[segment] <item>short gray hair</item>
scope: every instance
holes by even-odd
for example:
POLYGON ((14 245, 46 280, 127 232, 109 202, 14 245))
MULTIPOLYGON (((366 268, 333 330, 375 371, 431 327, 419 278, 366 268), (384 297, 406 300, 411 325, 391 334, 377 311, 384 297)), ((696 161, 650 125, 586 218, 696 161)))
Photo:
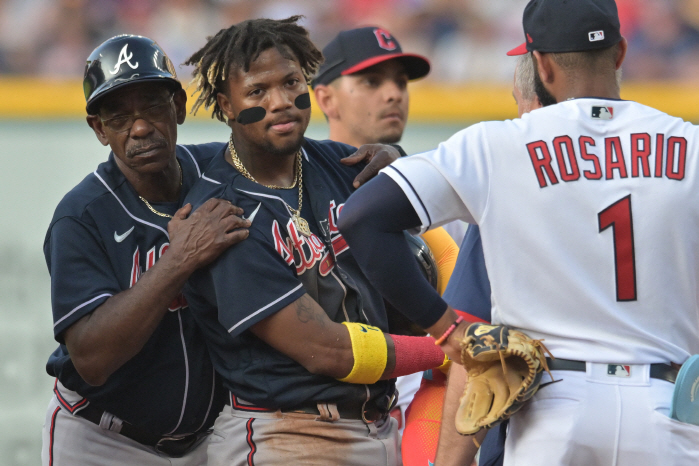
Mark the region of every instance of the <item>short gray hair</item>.
POLYGON ((522 96, 525 101, 531 101, 536 98, 534 80, 534 62, 531 51, 518 57, 515 74, 515 85, 519 90, 522 96))

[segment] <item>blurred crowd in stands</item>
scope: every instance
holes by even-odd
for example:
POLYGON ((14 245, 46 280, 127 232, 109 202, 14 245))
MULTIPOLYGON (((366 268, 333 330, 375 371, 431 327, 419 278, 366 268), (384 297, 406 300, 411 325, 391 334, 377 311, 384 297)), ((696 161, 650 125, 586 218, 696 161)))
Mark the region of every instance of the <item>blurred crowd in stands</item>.
MULTIPOLYGON (((206 37, 231 24, 253 17, 281 18, 296 14, 305 15, 303 23, 311 32, 311 37, 321 48, 340 30, 365 25, 381 25, 399 38, 404 50, 424 54, 432 60, 433 70, 427 79, 433 82, 507 81, 511 79, 514 62, 505 56, 506 51, 523 41, 521 14, 528 0, 0 0, 0 74, 21 76, 72 77, 82 76, 86 56, 103 40, 120 33, 140 34, 153 38, 166 50, 177 66, 204 43, 206 37)), ((699 0, 617 0, 622 22, 622 31, 631 46, 624 68, 624 80, 695 80, 699 74, 699 0)), ((190 70, 181 67, 178 72, 186 82, 190 70)))

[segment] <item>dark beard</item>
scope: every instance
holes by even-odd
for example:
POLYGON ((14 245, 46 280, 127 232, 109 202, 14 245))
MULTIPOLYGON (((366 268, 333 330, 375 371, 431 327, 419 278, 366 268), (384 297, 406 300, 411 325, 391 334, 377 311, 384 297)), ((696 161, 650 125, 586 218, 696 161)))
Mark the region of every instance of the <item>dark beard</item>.
POLYGON ((556 98, 545 88, 543 83, 538 72, 536 65, 534 67, 534 90, 543 108, 544 107, 558 103, 557 102, 556 98))

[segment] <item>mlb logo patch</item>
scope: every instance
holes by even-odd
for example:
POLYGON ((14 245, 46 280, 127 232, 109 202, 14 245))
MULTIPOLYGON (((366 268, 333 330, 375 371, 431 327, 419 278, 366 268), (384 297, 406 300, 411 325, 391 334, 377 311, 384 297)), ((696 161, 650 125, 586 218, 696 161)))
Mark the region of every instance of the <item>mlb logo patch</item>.
POLYGON ((609 120, 613 118, 613 107, 599 106, 592 106, 591 117, 595 119, 609 120))
POLYGON ((602 30, 598 31, 593 31, 588 33, 588 37, 590 42, 594 42, 604 40, 605 36, 604 37, 604 32, 605 31, 602 30))
POLYGON ((607 372, 609 376, 620 377, 630 377, 630 366, 628 365, 609 364, 608 367, 607 372))

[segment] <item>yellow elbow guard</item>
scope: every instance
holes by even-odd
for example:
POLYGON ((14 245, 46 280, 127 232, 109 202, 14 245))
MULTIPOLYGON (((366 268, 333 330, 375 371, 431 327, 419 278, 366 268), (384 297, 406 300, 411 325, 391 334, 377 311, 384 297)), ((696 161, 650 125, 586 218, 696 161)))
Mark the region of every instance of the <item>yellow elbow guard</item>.
POLYGON ((385 370, 387 362, 387 344, 383 333, 379 328, 360 323, 348 322, 342 322, 348 329, 351 341, 354 360, 354 364, 350 373, 343 378, 337 379, 342 382, 361 384, 372 384, 378 381, 385 370))

